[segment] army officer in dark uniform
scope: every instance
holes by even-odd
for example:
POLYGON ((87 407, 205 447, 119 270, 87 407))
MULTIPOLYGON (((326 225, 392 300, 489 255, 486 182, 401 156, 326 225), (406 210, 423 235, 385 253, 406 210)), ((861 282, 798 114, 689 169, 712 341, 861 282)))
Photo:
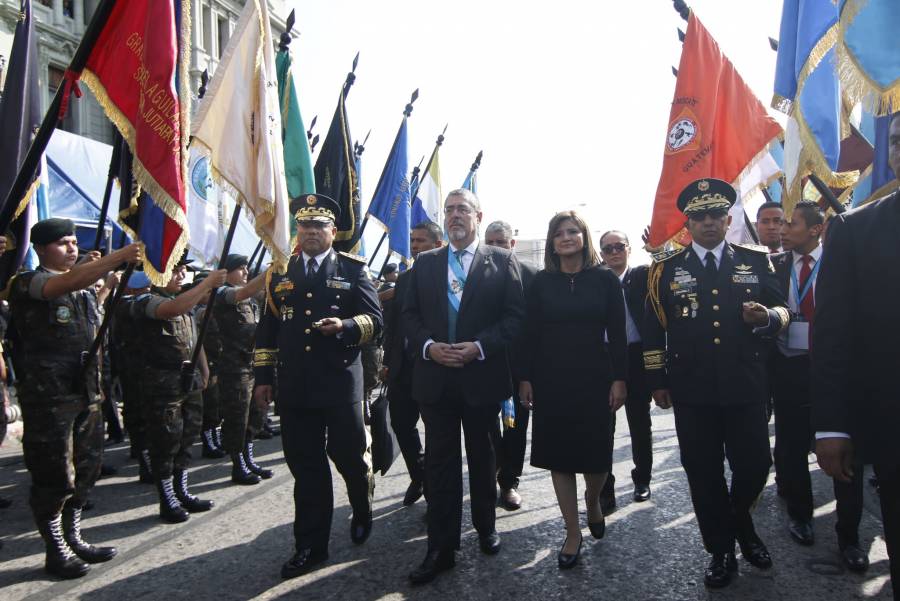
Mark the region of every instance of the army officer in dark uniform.
POLYGON ((264 312, 257 331, 255 356, 255 400, 262 410, 276 397, 281 418, 284 455, 295 480, 295 555, 282 566, 282 578, 297 577, 327 558, 333 506, 331 473, 326 452, 345 480, 352 510, 351 539, 359 545, 366 540, 372 527, 372 497, 374 485, 363 414, 363 377, 359 346, 375 338, 382 330, 382 315, 375 288, 367 276, 363 258, 332 250, 340 209, 334 200, 322 195, 309 195, 293 200, 291 210, 298 222, 299 245, 303 252, 292 256, 284 276, 269 271, 264 312), (272 391, 277 375, 277 395, 272 391))
POLYGON ((663 408, 673 407, 682 463, 688 478, 693 503, 704 544, 712 559, 705 573, 706 584, 713 588, 727 586, 737 566, 733 550, 736 538, 746 561, 763 570, 773 565, 766 547, 755 532, 749 509, 763 490, 771 464, 766 413, 767 384, 766 357, 770 339, 790 323, 786 303, 765 248, 727 244, 724 237, 730 222, 728 211, 736 199, 736 191, 725 181, 703 178, 692 183, 678 196, 678 208, 688 217, 686 226, 694 240, 691 245, 655 258, 649 274, 649 300, 645 316, 644 355, 647 380, 656 404, 663 408), (726 456, 733 474, 730 492, 723 473, 726 456))

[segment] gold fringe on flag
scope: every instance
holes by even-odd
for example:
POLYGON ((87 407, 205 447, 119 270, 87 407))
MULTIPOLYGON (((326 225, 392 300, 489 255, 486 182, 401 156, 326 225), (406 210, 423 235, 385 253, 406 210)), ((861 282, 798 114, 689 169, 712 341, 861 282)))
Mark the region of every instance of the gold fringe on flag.
POLYGON ((837 45, 837 69, 843 92, 853 104, 861 103, 866 110, 879 116, 887 115, 900 110, 900 76, 886 86, 874 81, 860 65, 856 57, 844 41, 844 35, 869 0, 847 0, 842 8, 840 19, 840 39, 837 45))

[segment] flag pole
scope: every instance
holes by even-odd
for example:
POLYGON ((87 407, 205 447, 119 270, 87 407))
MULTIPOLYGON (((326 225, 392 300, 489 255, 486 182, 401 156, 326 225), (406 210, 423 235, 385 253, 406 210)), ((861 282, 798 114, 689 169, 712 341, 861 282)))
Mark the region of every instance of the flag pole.
POLYGON ((256 277, 259 273, 267 250, 265 246, 263 246, 260 253, 255 267, 252 273, 252 277, 256 277))
POLYGON ((814 174, 810 173, 808 179, 825 199, 832 210, 837 214, 841 214, 846 211, 845 207, 841 204, 827 184, 814 174))
POLYGON ((263 242, 264 241, 260 240, 249 258, 248 263, 249 266, 252 266, 257 257, 260 250, 263 246, 263 242))
POLYGON ((0 213, 0 231, 6 231, 11 223, 20 200, 24 197, 29 187, 53 132, 64 115, 64 111, 67 107, 70 93, 74 91, 77 97, 82 94, 77 86, 77 81, 115 5, 115 0, 101 0, 69 65, 63 83, 59 86, 48 110, 19 169, 17 176, 6 197, 0 213))
MULTIPOLYGON (((411 114, 413 110, 413 103, 417 100, 419 93, 418 87, 411 95, 410 100, 406 105, 403 112, 404 119, 408 118, 411 114)), ((388 232, 384 232, 379 242, 368 263, 369 268, 373 263, 378 251, 388 235, 388 232)), ((368 209, 363 222, 360 228, 360 239, 362 239, 362 235, 365 227, 368 221, 369 214, 368 209)), ((385 172, 387 167, 387 161, 375 189, 378 190, 385 176, 385 172)), ((395 137, 395 144, 400 132, 398 128, 398 133, 395 137)))
POLYGON ((477 172, 480 167, 483 155, 483 151, 479 151, 474 160, 470 168, 469 176, 474 176, 477 172))
POLYGON ((115 130, 113 147, 102 204, 93 246, 93 250, 99 250, 107 219, 112 190, 113 184, 119 170, 121 159, 121 147, 124 142, 120 134, 115 130))

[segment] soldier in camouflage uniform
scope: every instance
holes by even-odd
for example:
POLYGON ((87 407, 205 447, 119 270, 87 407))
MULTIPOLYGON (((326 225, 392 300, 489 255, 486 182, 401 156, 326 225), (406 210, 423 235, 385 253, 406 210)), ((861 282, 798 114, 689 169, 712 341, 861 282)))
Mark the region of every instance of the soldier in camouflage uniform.
POLYGON ((171 280, 164 288, 153 288, 150 293, 137 297, 132 305, 132 315, 136 320, 145 351, 140 383, 143 391, 143 412, 153 477, 159 493, 161 518, 171 523, 187 521, 191 512, 208 511, 214 505, 211 501, 199 499, 188 491, 188 466, 190 462, 190 447, 199 437, 202 420, 202 371, 208 380, 206 361, 203 353, 194 375, 194 388, 189 392, 182 392, 181 375, 184 364, 190 361, 197 336, 193 311, 197 303, 225 280, 225 270, 214 271, 200 284, 178 295, 187 270, 183 263, 173 268, 171 280))
MULTIPOLYGON (((220 413, 220 390, 218 374, 218 364, 221 356, 222 348, 221 334, 216 320, 214 316, 208 322, 206 333, 203 344, 208 366, 209 376, 207 384, 202 393, 203 397, 202 430, 201 434, 202 454, 203 458, 219 459, 225 457, 226 453, 221 444, 221 434, 219 430, 222 421, 220 413)), ((196 317, 197 323, 204 323, 207 299, 205 297, 196 308, 196 317)), ((199 285, 209 272, 203 272, 195 276, 194 285, 199 285)))
POLYGON ((142 415, 142 393, 139 377, 143 362, 143 352, 144 346, 140 338, 136 322, 132 316, 132 304, 137 297, 150 292, 150 279, 141 271, 135 271, 125 284, 126 288, 124 295, 114 310, 111 335, 112 346, 122 391, 124 424, 130 440, 132 457, 139 461, 139 480, 143 483, 153 483, 146 441, 146 431, 142 415))
POLYGON ((16 351, 17 387, 24 420, 23 455, 32 480, 29 501, 40 533, 46 545, 45 570, 63 578, 77 578, 87 573, 90 564, 111 560, 117 552, 113 547, 95 547, 84 542, 80 530, 81 510, 99 474, 103 447, 103 420, 100 404, 100 376, 97 356, 86 357, 100 325, 95 292, 87 288, 122 262, 139 260, 140 246, 130 245, 103 258, 96 252, 89 253, 86 261, 76 266, 78 253, 74 222, 63 219, 48 219, 35 224, 31 231, 31 239, 40 261, 39 269, 19 274, 10 285, 10 307, 20 342, 16 351))
POLYGON ((226 286, 221 289, 214 308, 215 318, 220 330, 222 350, 218 366, 220 393, 220 409, 223 420, 222 439, 224 449, 232 459, 232 482, 239 484, 252 485, 273 476, 273 472, 257 465, 253 456, 253 438, 262 427, 266 415, 261 409, 251 402, 253 383, 252 361, 259 310, 253 297, 263 288, 265 281, 265 272, 248 283, 248 257, 232 253, 225 258, 224 267, 227 272, 226 286))

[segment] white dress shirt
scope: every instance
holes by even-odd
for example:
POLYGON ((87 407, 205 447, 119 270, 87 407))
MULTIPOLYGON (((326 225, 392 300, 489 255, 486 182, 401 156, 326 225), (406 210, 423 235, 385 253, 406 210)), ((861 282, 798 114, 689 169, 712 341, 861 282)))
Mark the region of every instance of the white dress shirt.
MULTIPOLYGON (((788 333, 786 329, 777 338, 776 343, 780 352, 787 357, 791 357, 808 354, 808 351, 788 348, 788 333)), ((800 311, 798 298, 791 279, 789 279, 788 288, 788 309, 793 314, 798 314, 800 311)), ((791 251, 792 257, 792 264, 799 281, 799 275, 803 266, 802 254, 800 254, 795 251, 791 251)), ((809 253, 813 260, 810 266, 811 269, 815 269, 815 265, 820 261, 822 254, 822 246, 818 245, 814 250, 809 253)), ((814 298, 817 279, 815 276, 810 293, 814 298)))
POLYGON ((718 269, 721 264, 722 255, 724 250, 725 240, 722 240, 714 249, 707 249, 703 247, 696 242, 692 240, 692 248, 697 255, 702 265, 706 266, 706 257, 708 252, 712 252, 715 258, 716 268, 718 269))
POLYGON ((314 257, 309 256, 306 252, 302 252, 302 256, 304 267, 304 272, 306 272, 309 260, 312 258, 314 258, 316 262, 316 274, 320 270, 322 266, 325 259, 329 256, 333 249, 329 248, 324 252, 314 257))

